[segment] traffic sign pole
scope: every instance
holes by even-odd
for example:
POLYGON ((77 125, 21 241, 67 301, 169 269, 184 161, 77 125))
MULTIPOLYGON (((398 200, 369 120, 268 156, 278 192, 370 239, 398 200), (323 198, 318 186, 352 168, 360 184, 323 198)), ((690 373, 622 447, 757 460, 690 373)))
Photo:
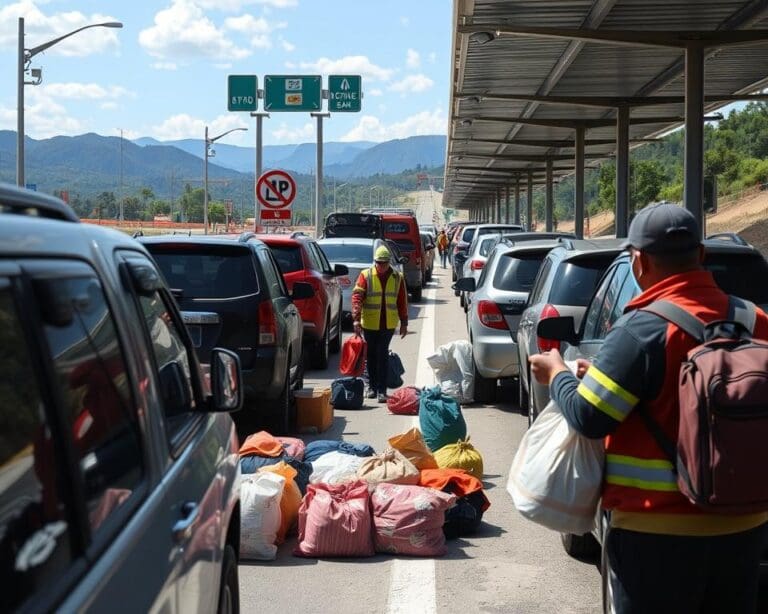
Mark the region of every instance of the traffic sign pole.
POLYGON ((262 121, 265 117, 269 119, 269 113, 263 113, 253 112, 249 115, 256 118, 256 138, 255 167, 254 192, 254 200, 255 204, 254 215, 254 232, 258 232, 258 226, 260 219, 260 212, 261 210, 258 195, 258 190, 257 183, 262 174, 263 149, 262 144, 262 131, 263 125, 262 121))
POLYGON ((330 113, 311 113, 310 116, 317 118, 317 138, 316 161, 316 179, 315 202, 315 236, 320 239, 322 224, 321 219, 323 187, 323 118, 330 118, 330 113))

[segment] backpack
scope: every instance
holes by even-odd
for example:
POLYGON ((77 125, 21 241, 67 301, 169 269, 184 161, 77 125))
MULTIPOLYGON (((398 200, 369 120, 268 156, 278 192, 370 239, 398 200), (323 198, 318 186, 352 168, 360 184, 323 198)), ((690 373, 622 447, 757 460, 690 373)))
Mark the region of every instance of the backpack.
POLYGON ((349 376, 358 377, 362 375, 365 369, 367 345, 363 337, 357 335, 353 335, 346 340, 343 345, 339 369, 341 374, 349 376))
POLYGON ((337 409, 359 409, 363 406, 364 398, 364 379, 357 377, 342 377, 333 381, 331 385, 331 404, 337 409))
POLYGON ((639 410, 644 422, 677 471, 679 490, 695 505, 705 511, 726 514, 744 514, 768 510, 768 481, 764 479, 763 472, 768 462, 768 344, 752 338, 757 314, 754 304, 729 296, 729 310, 727 319, 705 323, 671 302, 658 301, 642 309, 657 315, 674 324, 699 342, 681 365, 679 385, 679 421, 677 446, 670 440, 647 411, 639 410))
POLYGON ((398 355, 390 350, 389 352, 387 366, 388 364, 387 383, 387 388, 394 389, 399 388, 404 384, 402 377, 405 371, 402 361, 398 355))

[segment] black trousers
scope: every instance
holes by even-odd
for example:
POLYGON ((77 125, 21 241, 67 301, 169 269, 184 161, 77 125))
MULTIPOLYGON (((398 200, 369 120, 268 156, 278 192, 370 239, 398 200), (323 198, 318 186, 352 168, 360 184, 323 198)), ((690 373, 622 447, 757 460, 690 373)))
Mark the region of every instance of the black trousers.
POLYGON ((766 544, 766 524, 751 530, 734 534, 709 537, 674 536, 644 533, 615 528, 609 529, 606 539, 606 546, 610 564, 610 578, 616 614, 756 614, 759 582, 759 561, 766 544))
POLYGON ((389 346, 395 330, 370 330, 364 329, 364 337, 367 344, 367 366, 369 381, 369 387, 378 393, 386 394, 387 386, 388 364, 389 346))

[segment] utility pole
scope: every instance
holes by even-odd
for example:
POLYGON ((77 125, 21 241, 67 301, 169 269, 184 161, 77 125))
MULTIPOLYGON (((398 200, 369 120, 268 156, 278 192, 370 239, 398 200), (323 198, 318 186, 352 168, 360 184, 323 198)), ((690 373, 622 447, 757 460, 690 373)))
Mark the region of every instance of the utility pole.
POLYGON ((124 221, 123 185, 123 129, 120 127, 120 145, 119 152, 120 150, 119 171, 119 191, 118 214, 119 221, 124 221))

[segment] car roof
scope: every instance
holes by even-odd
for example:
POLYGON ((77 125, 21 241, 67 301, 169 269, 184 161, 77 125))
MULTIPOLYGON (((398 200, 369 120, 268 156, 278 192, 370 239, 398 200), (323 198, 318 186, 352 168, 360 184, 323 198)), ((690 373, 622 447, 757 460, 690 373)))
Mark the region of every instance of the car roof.
POLYGON ((564 238, 558 240, 558 245, 552 249, 565 250, 564 259, 569 259, 590 254, 595 254, 612 253, 617 254, 623 250, 623 244, 626 239, 617 239, 613 238, 605 239, 600 238, 590 239, 570 239, 564 238))
POLYGON ((332 237, 328 238, 323 238, 318 240, 318 243, 323 244, 339 244, 362 245, 371 245, 375 242, 384 240, 377 238, 339 237, 332 237))
POLYGON ((138 240, 144 244, 150 245, 157 244, 168 244, 172 243, 179 244, 188 244, 225 245, 230 246, 234 244, 261 246, 266 246, 262 241, 249 239, 245 241, 239 240, 235 237, 231 235, 191 235, 193 236, 167 234, 148 237, 142 237, 138 240))
POLYGON ((556 239, 542 239, 542 240, 522 242, 518 244, 510 244, 505 242, 499 243, 500 249, 504 249, 504 253, 515 253, 532 252, 544 250, 549 250, 560 245, 559 241, 556 239))

